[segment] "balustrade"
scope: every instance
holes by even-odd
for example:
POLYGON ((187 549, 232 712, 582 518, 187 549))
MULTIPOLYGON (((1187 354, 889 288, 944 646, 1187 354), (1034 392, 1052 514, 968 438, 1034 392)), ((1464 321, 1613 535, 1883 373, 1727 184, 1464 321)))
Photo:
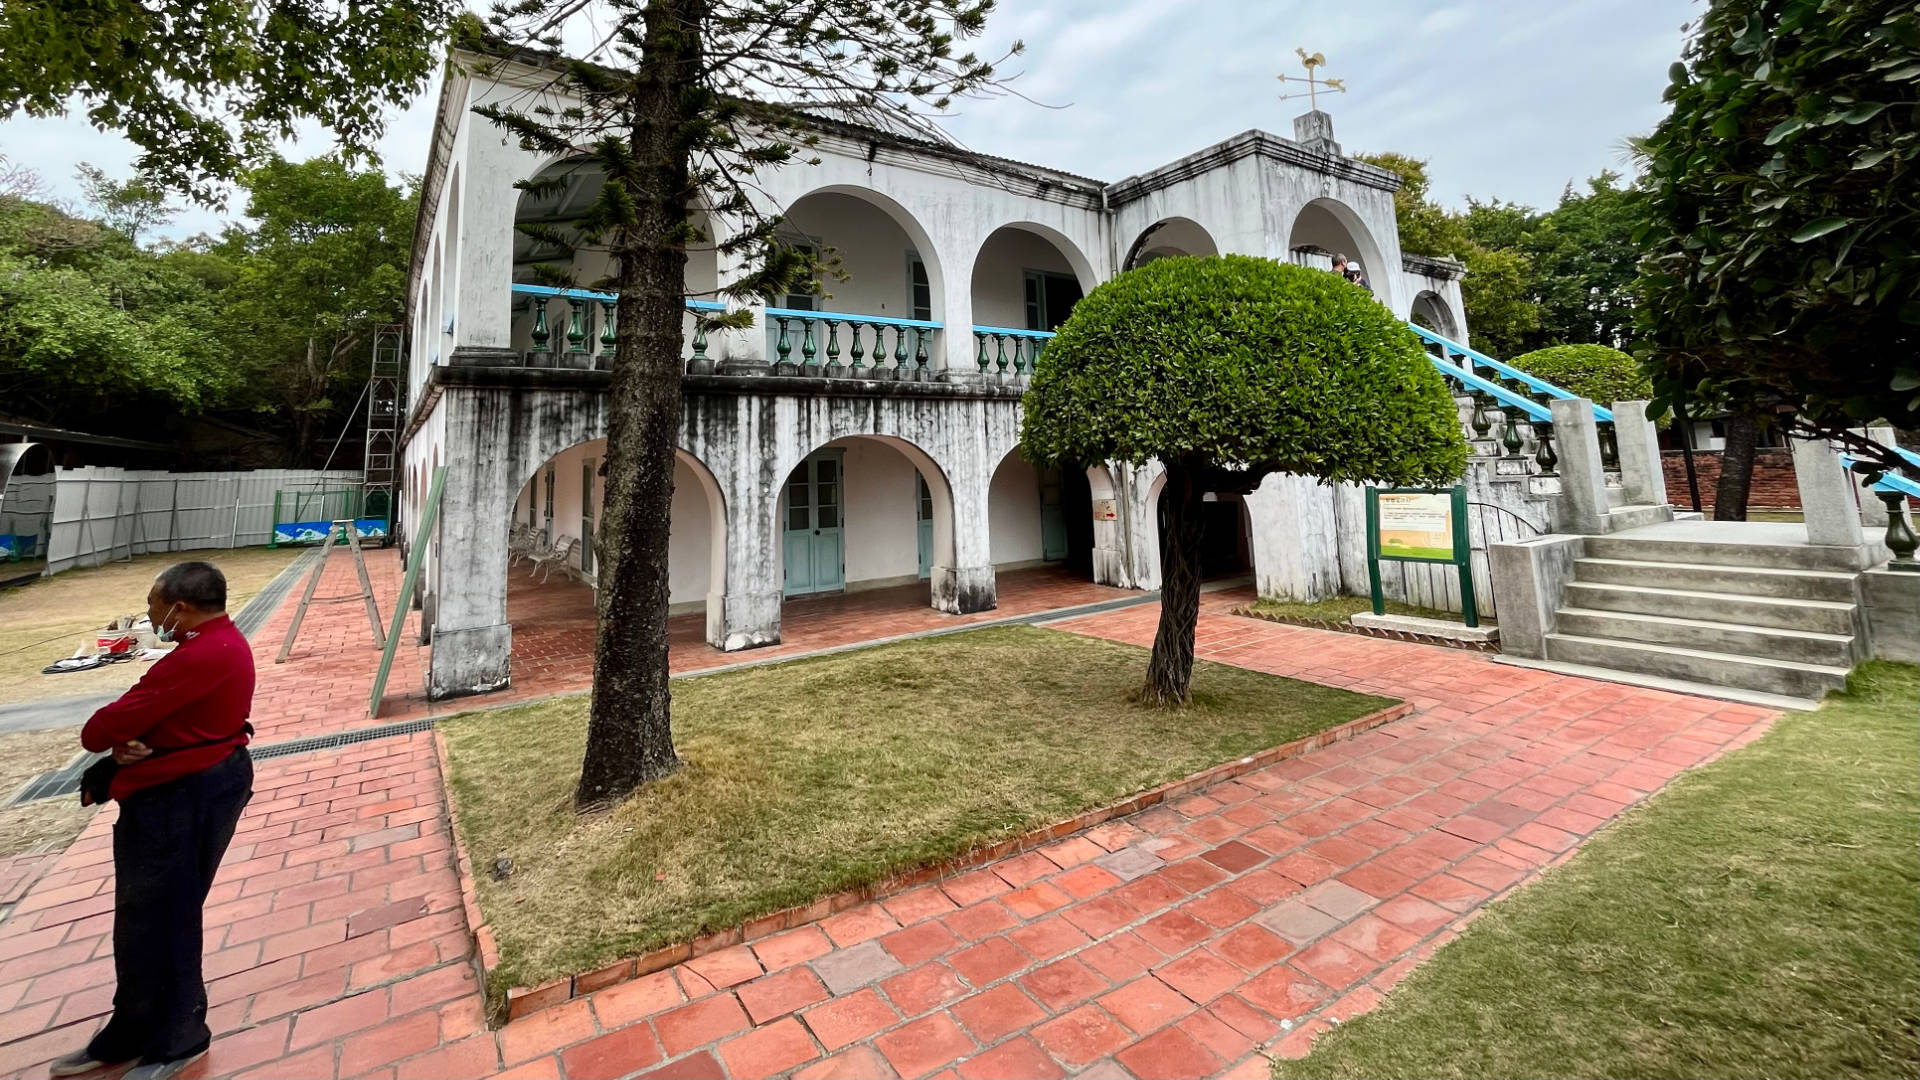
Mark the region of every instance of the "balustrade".
POLYGON ((1030 378, 1037 368, 1039 355, 1054 334, 1050 332, 975 325, 973 332, 977 343, 975 363, 979 373, 987 376, 1010 377, 1017 379, 1030 378))
POLYGON ((934 375, 941 323, 922 320, 903 320, 838 312, 767 308, 765 313, 773 339, 769 357, 773 375, 908 381, 929 381, 934 375), (847 364, 841 364, 843 328, 847 339, 847 364))

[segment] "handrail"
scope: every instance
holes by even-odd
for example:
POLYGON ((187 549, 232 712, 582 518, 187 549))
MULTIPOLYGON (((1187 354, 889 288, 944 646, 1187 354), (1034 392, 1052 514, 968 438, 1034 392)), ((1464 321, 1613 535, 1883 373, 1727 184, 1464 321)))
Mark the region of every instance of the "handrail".
MULTIPOLYGON (((551 298, 558 297, 599 301, 603 303, 617 301, 618 294, 590 290, 564 288, 517 282, 511 284, 511 293, 551 298)), ((686 299, 686 306, 692 310, 707 312, 722 312, 726 310, 725 304, 718 302, 686 299)))
POLYGON ((888 326, 913 329, 939 330, 944 328, 944 324, 936 321, 903 319, 831 311, 794 309, 767 307, 763 311, 769 319, 781 318, 847 322, 857 322, 867 325, 888 326))
POLYGON ((976 324, 972 327, 973 333, 980 334, 1002 335, 1043 340, 1051 339, 1055 336, 1055 332, 1009 328, 976 324))
POLYGON ((1519 408, 1530 420, 1551 422, 1551 412, 1535 402, 1471 372, 1433 356, 1429 355, 1429 360, 1443 375, 1454 379, 1473 389, 1489 394, 1504 406, 1519 408))
MULTIPOLYGON (((1920 483, 1891 470, 1886 470, 1881 475, 1881 479, 1873 485, 1874 490, 1895 492, 1920 499, 1920 483)), ((1857 460, 1853 455, 1842 452, 1839 456, 1842 466, 1848 470, 1852 469, 1857 460)), ((1911 453, 1896 447, 1895 450, 1901 457, 1919 464, 1911 453)))
MULTIPOLYGON (((1578 395, 1471 348, 1453 341, 1410 321, 1406 326, 1423 340, 1468 358, 1470 362, 1482 364, 1507 377, 1518 380, 1533 390, 1555 398, 1575 399, 1578 395)), ((1612 422, 1614 418, 1611 410, 1596 403, 1592 405, 1595 419, 1602 422, 1612 422)))
POLYGON ((1896 445, 1890 448, 1899 456, 1909 463, 1916 466, 1920 466, 1920 455, 1896 445))

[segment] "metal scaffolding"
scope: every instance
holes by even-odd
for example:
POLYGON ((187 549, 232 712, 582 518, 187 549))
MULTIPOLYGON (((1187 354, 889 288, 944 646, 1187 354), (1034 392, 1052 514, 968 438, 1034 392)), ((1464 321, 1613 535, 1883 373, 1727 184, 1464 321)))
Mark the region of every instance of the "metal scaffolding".
POLYGON ((398 428, 401 409, 400 394, 404 355, 404 325, 387 323, 376 328, 373 337, 373 352, 367 402, 367 420, 361 506, 364 516, 392 519, 397 478, 398 428))

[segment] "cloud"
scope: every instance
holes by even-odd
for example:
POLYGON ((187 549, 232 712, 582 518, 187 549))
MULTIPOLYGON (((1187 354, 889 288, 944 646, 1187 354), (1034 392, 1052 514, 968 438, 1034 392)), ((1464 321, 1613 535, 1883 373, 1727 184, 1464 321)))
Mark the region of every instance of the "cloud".
MULTIPOLYGON (((1278 72, 1298 73, 1295 45, 1328 55, 1327 74, 1346 79, 1351 92, 1321 99, 1347 152, 1397 150, 1430 160, 1436 198, 1460 206, 1468 194, 1540 205, 1554 203, 1565 184, 1621 165, 1617 150, 1623 137, 1646 132, 1661 118, 1666 67, 1681 49, 1680 25, 1696 14, 1696 0, 1592 0, 1548 5, 1535 0, 1466 0, 1437 7, 1429 0, 1204 0, 1002 0, 981 40, 961 44, 993 59, 1019 38, 1028 52, 1005 66, 1020 92, 1056 108, 1043 108, 1014 95, 960 103, 948 127, 973 149, 1111 180, 1145 171, 1253 127, 1287 135, 1306 102, 1279 101, 1278 72)), ((79 115, 53 120, 14 119, 0 124, 0 152, 38 168, 65 198, 78 198, 72 167, 83 160, 123 174, 135 150, 117 135, 95 131, 79 115)), ((389 173, 420 172, 424 165, 438 86, 433 86, 408 109, 394 112, 381 148, 389 173)), ((325 153, 331 144, 319 131, 305 131, 284 150, 295 159, 325 153)), ((217 227, 222 216, 194 209, 167 231, 179 236, 217 227)))

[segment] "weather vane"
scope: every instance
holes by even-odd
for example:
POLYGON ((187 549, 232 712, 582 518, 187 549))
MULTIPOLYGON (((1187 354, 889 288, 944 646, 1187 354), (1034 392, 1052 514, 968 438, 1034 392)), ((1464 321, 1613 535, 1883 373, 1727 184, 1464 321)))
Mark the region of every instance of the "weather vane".
MULTIPOLYGON (((1327 61, 1323 54, 1318 52, 1309 55, 1303 48, 1296 48, 1296 52, 1307 71, 1307 76, 1291 76, 1292 81, 1305 83, 1307 87, 1306 95, 1310 101, 1310 109, 1317 110, 1316 92, 1319 88, 1335 92, 1347 92, 1343 79, 1335 78, 1317 79, 1313 76, 1315 69, 1325 65, 1327 61)), ((1304 95, 1298 94, 1282 94, 1278 100, 1286 100, 1304 95)), ((1289 76, 1283 73, 1278 76, 1279 80, 1284 83, 1289 81, 1289 76)))

